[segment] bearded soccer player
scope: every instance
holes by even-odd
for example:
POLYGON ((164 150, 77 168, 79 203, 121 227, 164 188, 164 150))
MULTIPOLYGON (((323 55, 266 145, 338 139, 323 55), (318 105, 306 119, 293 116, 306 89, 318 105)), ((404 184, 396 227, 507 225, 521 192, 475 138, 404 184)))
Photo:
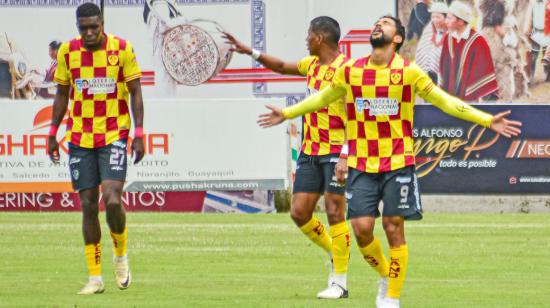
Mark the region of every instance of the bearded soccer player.
MULTIPOLYGON (((448 94, 436 86, 431 79, 420 67, 396 54, 405 39, 405 30, 399 19, 389 16, 384 16, 376 22, 371 35, 372 54, 350 62, 336 71, 332 85, 294 106, 282 110, 269 106, 271 113, 260 115, 259 124, 264 127, 269 127, 295 117, 324 107, 336 98, 345 95, 348 116, 347 129, 349 149, 346 195, 348 203, 348 214, 361 252, 368 263, 381 277, 376 301, 377 307, 399 307, 401 292, 408 266, 408 247, 405 239, 404 220, 418 220, 422 218, 422 213, 415 164, 412 133, 415 96, 418 95, 450 115, 487 127, 508 138, 520 134, 521 122, 507 120, 510 111, 500 113, 494 116, 481 111, 448 94), (373 234, 376 217, 381 216, 378 207, 381 199, 384 203, 382 222, 390 246, 389 261, 384 255, 380 241, 373 234)), ((343 178, 347 175, 339 173, 338 177, 343 178)))
POLYGON ((136 164, 144 156, 143 133, 143 105, 140 81, 141 74, 131 43, 120 38, 103 32, 103 18, 100 10, 95 4, 86 3, 79 6, 76 11, 77 26, 80 36, 62 45, 57 53, 58 65, 54 80, 59 84, 54 103, 48 150, 52 161, 59 162, 59 145, 56 139, 57 130, 66 112, 69 100, 71 104, 66 136, 69 152, 69 163, 73 187, 79 194, 83 215, 83 234, 85 245, 85 254, 89 275, 89 282, 80 290, 79 294, 89 294, 102 293, 104 289, 101 268, 101 248, 100 244, 101 232, 98 216, 99 186, 101 185, 106 212, 106 219, 110 229, 114 247, 114 263, 116 283, 120 289, 127 289, 132 281, 128 264, 126 216, 121 203, 121 196, 127 169, 127 141, 131 124, 128 102, 131 94, 131 105, 135 126, 135 134, 132 144, 136 164))
MULTIPOLYGON (((328 288, 317 294, 318 298, 327 299, 347 298, 347 275, 350 246, 350 232, 345 219, 345 202, 343 185, 337 182, 335 175, 336 165, 346 170, 347 149, 344 149, 346 113, 343 96, 332 98, 331 102, 327 102, 327 107, 304 115, 303 120, 304 138, 300 155, 297 162, 291 210, 291 216, 294 222, 308 238, 327 252, 332 262, 328 283, 328 288), (329 233, 318 218, 313 215, 317 202, 323 193, 329 225, 329 233)), ((318 92, 331 84, 335 71, 348 60, 338 49, 340 30, 338 22, 330 17, 322 16, 311 20, 306 41, 310 55, 297 62, 286 62, 248 47, 226 32, 226 38, 236 52, 250 55, 267 68, 282 74, 307 76, 307 91, 308 95, 318 92)))

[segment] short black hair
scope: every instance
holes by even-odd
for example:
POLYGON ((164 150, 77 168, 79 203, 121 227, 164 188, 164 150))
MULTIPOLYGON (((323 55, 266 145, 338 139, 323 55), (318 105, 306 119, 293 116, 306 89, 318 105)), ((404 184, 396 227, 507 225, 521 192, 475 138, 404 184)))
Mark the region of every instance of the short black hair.
POLYGON ((396 26, 396 35, 397 35, 401 36, 403 40, 402 41, 401 43, 397 44, 396 51, 399 51, 403 44, 405 40, 406 36, 406 32, 405 28, 400 19, 391 15, 385 15, 379 18, 379 20, 385 18, 392 19, 394 22, 396 26))
POLYGON ((100 8, 95 4, 90 2, 87 2, 77 7, 76 14, 76 18, 89 17, 99 16, 100 17, 102 16, 100 8))
POLYGON ((61 42, 60 41, 54 40, 49 43, 49 46, 51 49, 58 50, 61 44, 61 42))
POLYGON ((332 43, 337 45, 339 42, 341 34, 339 24, 336 20, 330 17, 326 16, 320 16, 313 19, 310 23, 310 28, 312 32, 318 33, 322 33, 327 34, 327 39, 332 43))

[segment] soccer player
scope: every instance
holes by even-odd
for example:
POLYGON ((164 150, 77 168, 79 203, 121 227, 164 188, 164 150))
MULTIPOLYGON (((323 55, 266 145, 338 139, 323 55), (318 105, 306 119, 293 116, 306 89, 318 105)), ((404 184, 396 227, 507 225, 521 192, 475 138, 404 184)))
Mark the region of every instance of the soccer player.
POLYGON ((70 156, 69 164, 73 187, 79 194, 83 215, 83 234, 85 245, 85 253, 89 274, 89 282, 80 290, 79 294, 89 294, 102 293, 104 289, 101 268, 101 248, 100 244, 101 232, 98 217, 99 186, 101 185, 106 212, 106 218, 110 229, 114 247, 114 266, 117 286, 121 289, 129 288, 131 281, 131 276, 128 264, 126 216, 121 203, 121 196, 127 169, 127 141, 131 124, 128 102, 131 93, 131 105, 135 126, 135 135, 131 147, 135 156, 135 163, 139 162, 144 155, 143 134, 143 105, 140 81, 141 74, 131 43, 113 35, 108 35, 103 32, 103 18, 100 10, 95 4, 86 3, 79 6, 76 11, 77 26, 80 36, 61 45, 57 56, 58 64, 54 79, 58 86, 57 93, 54 100, 52 120, 49 138, 48 152, 53 162, 59 162, 59 145, 56 139, 57 130, 66 112, 69 99, 71 103, 66 136, 70 156), (85 80, 88 86, 83 86, 85 80))
MULTIPOLYGON (((405 240, 404 223, 406 219, 418 220, 422 218, 422 213, 417 178, 414 167, 415 163, 412 134, 415 96, 418 95, 450 115, 487 127, 506 137, 517 136, 520 132, 521 122, 507 120, 508 111, 493 116, 481 111, 448 94, 436 86, 428 75, 415 64, 403 58, 397 53, 405 37, 405 30, 399 19, 385 15, 375 23, 371 36, 372 53, 368 56, 352 61, 337 70, 331 86, 292 107, 281 109, 268 106, 272 113, 260 115, 259 124, 263 127, 269 127, 299 115, 323 108, 336 98, 346 95, 346 103, 348 115, 347 132, 349 151, 348 163, 349 169, 346 184, 346 196, 348 203, 348 214, 359 248, 365 259, 381 276, 376 303, 378 307, 399 307, 399 300, 408 265, 408 247, 405 240), (381 199, 384 203, 382 222, 390 248, 389 261, 385 258, 380 241, 373 235, 375 220, 380 214, 378 206, 381 199)), ((339 173, 340 178, 347 176, 339 173)))
MULTIPOLYGON (((294 222, 308 238, 327 252, 332 261, 331 271, 328 281, 328 288, 317 294, 318 298, 327 299, 335 299, 348 297, 347 284, 347 275, 350 246, 350 232, 345 219, 345 201, 343 185, 337 182, 335 175, 335 167, 337 163, 345 170, 347 153, 344 148, 346 113, 343 96, 331 98, 329 107, 305 114, 303 118, 303 134, 304 138, 300 155, 297 162, 291 209, 291 216, 294 222), (317 202, 323 193, 329 226, 329 233, 320 220, 313 215, 317 202)), ((306 41, 310 55, 297 62, 286 62, 248 47, 226 32, 225 37, 233 46, 234 51, 250 55, 267 68, 282 74, 307 76, 307 94, 313 94, 329 86, 336 70, 348 60, 339 50, 340 29, 337 21, 327 16, 322 16, 311 20, 306 41)))

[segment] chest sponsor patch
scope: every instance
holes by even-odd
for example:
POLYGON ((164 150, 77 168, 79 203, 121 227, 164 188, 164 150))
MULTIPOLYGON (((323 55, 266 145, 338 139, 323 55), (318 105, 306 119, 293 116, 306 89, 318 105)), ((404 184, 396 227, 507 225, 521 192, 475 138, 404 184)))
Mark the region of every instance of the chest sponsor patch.
POLYGON ((99 78, 79 79, 81 78, 75 80, 75 89, 80 92, 87 88, 88 94, 105 94, 114 93, 116 89, 116 82, 114 78, 99 78))
POLYGON ((397 115, 399 111, 399 103, 397 99, 391 98, 362 98, 356 97, 355 102, 357 112, 362 112, 366 109, 370 109, 370 116, 388 116, 397 115))

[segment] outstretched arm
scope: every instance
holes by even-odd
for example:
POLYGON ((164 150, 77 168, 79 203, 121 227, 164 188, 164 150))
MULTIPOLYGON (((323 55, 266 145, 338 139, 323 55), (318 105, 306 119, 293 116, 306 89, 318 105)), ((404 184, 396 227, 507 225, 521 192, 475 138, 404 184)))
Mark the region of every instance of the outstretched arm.
POLYGON ((420 92, 421 97, 428 101, 446 113, 455 117, 487 127, 496 132, 508 138, 519 135, 521 131, 522 122, 509 120, 505 117, 511 114, 511 111, 502 112, 494 116, 478 109, 449 94, 432 83, 427 88, 420 92))
POLYGON ((272 111, 270 112, 259 116, 258 122, 260 126, 265 128, 277 125, 283 122, 284 120, 294 118, 323 108, 336 101, 347 93, 344 87, 336 87, 333 83, 332 85, 315 94, 308 97, 298 104, 282 109, 271 106, 265 106, 272 111))
POLYGON ((264 53, 258 54, 253 53, 253 49, 251 47, 244 44, 238 40, 231 34, 227 32, 223 32, 224 34, 223 38, 227 40, 226 42, 232 45, 231 51, 252 56, 265 67, 273 71, 281 74, 294 75, 302 75, 298 69, 298 63, 294 62, 286 62, 278 58, 268 55, 264 53))

